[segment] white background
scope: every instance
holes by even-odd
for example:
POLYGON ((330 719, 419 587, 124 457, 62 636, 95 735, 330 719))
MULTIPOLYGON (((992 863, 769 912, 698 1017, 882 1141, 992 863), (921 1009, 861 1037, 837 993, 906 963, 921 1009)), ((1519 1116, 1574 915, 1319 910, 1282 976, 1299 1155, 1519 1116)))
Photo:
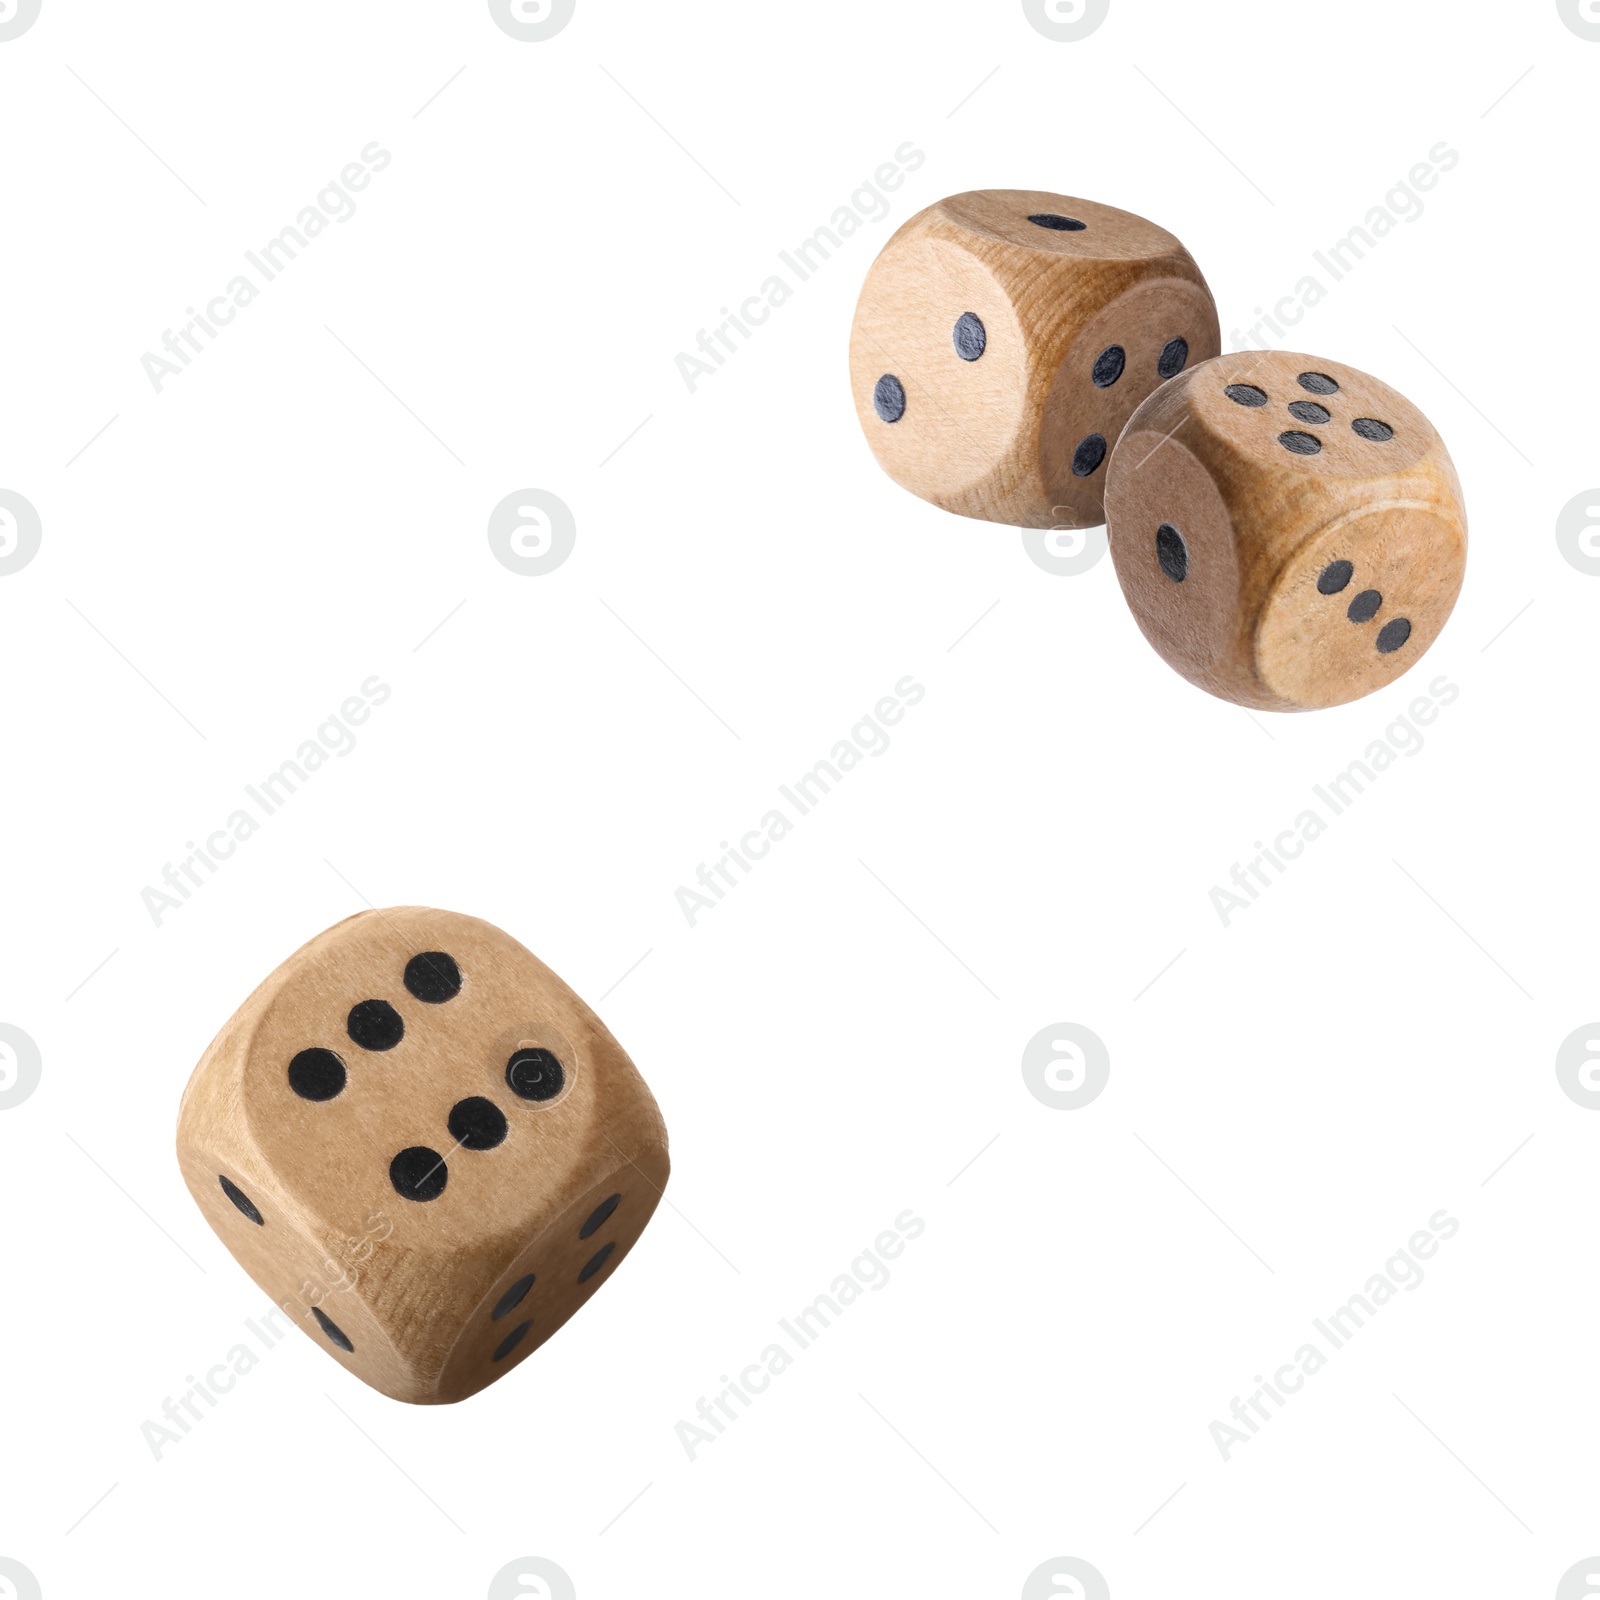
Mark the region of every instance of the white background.
POLYGON ((1600 54, 1546 3, 1308 7, 1118 0, 1092 38, 1053 43, 1013 3, 685 8, 591 1, 548 43, 515 42, 483 6, 45 4, 39 22, 0 50, 5 306, 1 484, 39 509, 41 554, 0 584, 7 780, 0 1018, 39 1044, 41 1087, 0 1119, 5 1262, 0 1554, 29 1567, 46 1596, 479 1595, 518 1556, 559 1562, 581 1595, 1013 1595, 1052 1556, 1093 1562, 1115 1596, 1549 1595, 1595 1546, 1595 1148, 1600 1118, 1560 1091, 1555 1049, 1594 1015, 1592 635, 1600 585, 1557 551, 1559 509, 1595 481, 1593 103, 1600 54), (846 392, 847 324, 871 256, 921 206, 968 187, 1036 187, 1108 201, 1168 225, 1208 273, 1228 346, 1443 140, 1461 161, 1283 343, 1377 373, 1424 408, 1452 447, 1470 507, 1471 557, 1459 608, 1422 666, 1368 701, 1301 717, 1250 715, 1187 686, 1143 644, 1106 559, 1078 578, 1041 571, 1014 530, 951 517, 898 490, 873 463, 846 392), (606 1293, 506 1382, 455 1408, 408 1409, 365 1389, 296 1332, 157 1462, 140 1426, 234 1345, 265 1302, 189 1203, 171 1150, 176 1104, 194 1060, 253 985, 304 940, 367 902, 456 908, 504 926, 595 1003, 655 1089, 673 1139, 671 1199, 606 1293), (673 895, 908 673, 927 694, 870 758, 693 929, 673 895), (334 224, 159 395, 139 361, 375 139, 393 160, 334 224), (673 1430, 909 1207, 926 1231, 736 1424, 691 1462, 673 1430), (374 673, 394 691, 332 761, 159 928, 140 896, 374 673), (1459 697, 1268 892, 1224 928, 1207 895, 1444 674, 1459 697), (927 158, 890 202, 692 395, 673 363, 908 140, 927 158), (1207 1431, 1443 1207, 1460 1232, 1228 1463, 1207 1431), (1059 1020, 1094 1029, 1111 1053, 1110 1085, 1084 1110, 1050 1110, 1023 1084, 1023 1045, 1059 1020), (543 578, 507 571, 485 537, 495 503, 526 486, 561 496, 578 524, 573 557, 543 578))

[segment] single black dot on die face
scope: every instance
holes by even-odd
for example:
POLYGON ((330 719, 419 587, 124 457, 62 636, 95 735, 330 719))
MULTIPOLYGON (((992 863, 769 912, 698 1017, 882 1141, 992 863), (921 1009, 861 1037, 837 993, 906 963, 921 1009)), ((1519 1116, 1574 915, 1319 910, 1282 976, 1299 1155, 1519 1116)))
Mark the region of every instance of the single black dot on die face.
POLYGON ((219 1175, 219 1183, 224 1193, 234 1206, 246 1217, 257 1225, 264 1225, 263 1218, 258 1208, 242 1191, 225 1176, 219 1175))
POLYGON ((1394 438, 1394 430, 1389 424, 1377 419, 1362 417, 1353 420, 1351 425, 1353 430, 1362 438, 1376 442, 1385 442, 1394 438))
POLYGON ((530 1273, 519 1279, 509 1287, 491 1313, 491 1320, 501 1320, 520 1304, 536 1281, 535 1275, 530 1273))
POLYGON ((1101 352, 1094 362, 1091 375, 1095 387, 1105 388, 1114 385, 1123 374, 1126 360, 1124 348, 1118 345, 1112 345, 1101 352))
POLYGON ((1101 465, 1107 453, 1107 443, 1104 437, 1098 434, 1090 434, 1077 445, 1072 462, 1072 473, 1080 477, 1090 477, 1101 465))
POLYGON ((1059 214, 1043 213, 1029 215, 1027 219, 1036 226, 1054 231, 1084 231, 1087 225, 1080 220, 1059 214))
POLYGON ((1379 653, 1392 653, 1402 647, 1410 637, 1413 627, 1407 618, 1395 618, 1389 622, 1379 631, 1376 642, 1379 653))
POLYGON ((1292 430, 1279 434, 1279 441, 1286 449, 1298 455, 1307 456, 1318 454, 1322 448, 1321 442, 1314 436, 1298 430, 1292 430))
POLYGON ((375 1052, 386 1051, 396 1046, 404 1036, 404 1023, 399 1013, 387 1001, 373 999, 360 1002, 348 1013, 347 1030, 352 1040, 363 1049, 375 1052))
POLYGON ((1325 424, 1330 420, 1331 414, 1328 409, 1314 401, 1296 401, 1290 403, 1287 408, 1290 414, 1299 421, 1311 424, 1325 424))
POLYGON ((448 1178, 448 1171, 444 1158, 429 1147, 408 1147, 397 1154, 391 1162, 389 1171, 392 1184, 398 1193, 407 1199, 420 1202, 430 1201, 444 1192, 448 1178))
POLYGON ((1347 587, 1353 577, 1353 564, 1347 560, 1337 560, 1326 566, 1318 577, 1317 586, 1319 593, 1328 596, 1338 593, 1347 587))
POLYGON ((608 1242, 584 1265, 578 1276, 578 1284, 585 1283, 603 1267, 615 1249, 615 1242, 608 1242))
POLYGON ((518 1346, 531 1329, 531 1321, 525 1321, 511 1330, 494 1351, 493 1358, 496 1362, 502 1360, 518 1346))
POLYGON ((1158 564, 1165 575, 1175 582, 1182 582, 1186 578, 1188 567, 1188 556, 1185 543, 1180 533, 1172 525, 1164 523, 1158 527, 1156 535, 1156 549, 1158 564))
POLYGON ((613 1194, 601 1203, 591 1214, 580 1229, 579 1240, 586 1240, 599 1230, 615 1211, 620 1201, 620 1194, 613 1194))
POLYGON ((344 1064, 337 1054, 326 1048, 314 1047, 297 1052, 288 1066, 288 1083, 295 1094, 309 1101, 322 1102, 336 1097, 346 1086, 347 1076, 344 1064))
POLYGON ((1297 380, 1301 386, 1309 392, 1321 395, 1331 395, 1339 392, 1339 384, 1328 375, 1316 372, 1304 372, 1299 375, 1297 380))
POLYGON ((1182 337, 1175 337, 1164 346, 1159 356, 1157 366, 1158 375, 1164 380, 1169 379, 1181 371, 1187 363, 1189 352, 1188 341, 1182 337))
POLYGON ((1246 384, 1233 384, 1226 387, 1224 391, 1228 398, 1237 404, 1248 407, 1259 407, 1268 403, 1268 394, 1257 386, 1246 384))
POLYGON ((954 324, 952 335, 954 346, 959 357, 966 362, 976 361, 983 355, 986 347, 986 331, 983 323, 974 313, 966 312, 961 315, 954 324))
POLYGON ((1357 594, 1348 606, 1347 617, 1354 623, 1363 624, 1371 620, 1382 606, 1382 594, 1375 590, 1366 590, 1357 594))
POLYGON ((903 416, 906 408, 906 398, 904 389, 899 379, 891 374, 885 374, 878 379, 874 389, 873 398, 874 408, 880 419, 886 423, 895 423, 903 416))
POLYGON ((344 1351, 354 1353, 354 1347, 347 1335, 318 1307, 312 1307, 313 1316, 330 1342, 344 1351))
POLYGON ((550 1051, 541 1047, 518 1049, 509 1059, 506 1071, 507 1084, 522 1099, 536 1102, 549 1100, 559 1094, 564 1084, 564 1071, 558 1058, 550 1051))
POLYGON ((458 1145, 470 1150, 487 1150, 496 1147, 505 1139, 508 1129, 506 1117, 494 1103, 486 1098, 475 1096, 460 1100, 449 1113, 448 1129, 458 1145))
POLYGON ((429 1004, 439 1004, 451 1000, 459 993, 462 986, 462 976, 458 965, 451 956, 444 952, 432 951, 416 954, 408 961, 404 973, 404 983, 407 990, 414 998, 429 1004))

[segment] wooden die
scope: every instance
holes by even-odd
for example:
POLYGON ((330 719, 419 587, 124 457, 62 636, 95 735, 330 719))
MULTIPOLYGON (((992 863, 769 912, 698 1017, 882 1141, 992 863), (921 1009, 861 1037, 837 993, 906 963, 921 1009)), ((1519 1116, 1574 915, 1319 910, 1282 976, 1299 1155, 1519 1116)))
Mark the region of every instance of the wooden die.
POLYGON ((1102 523, 1106 457, 1131 413, 1159 383, 1220 351, 1217 311, 1199 268, 1176 237, 1142 217, 1096 202, 1037 191, 986 190, 953 195, 916 214, 893 235, 870 269, 856 309, 850 345, 851 384, 860 423, 881 466, 903 487, 954 513, 1027 527, 1086 527, 1102 523))
POLYGON ((366 1383, 397 1400, 453 1403, 492 1383, 546 1340, 609 1278, 648 1222, 668 1177, 667 1133, 639 1072, 593 1012, 550 970, 507 934, 476 918, 417 907, 359 913, 313 939, 270 975, 231 1018, 196 1067, 179 1109, 178 1154, 185 1181, 206 1219, 246 1271, 309 1336, 366 1383))
POLYGON ((1242 352, 1196 365, 1152 394, 1129 420, 1112 459, 1106 494, 1110 548, 1124 593, 1148 642, 1182 675, 1213 694, 1258 709, 1299 710, 1344 704, 1380 689, 1404 673, 1432 645, 1452 610, 1464 576, 1467 523, 1456 472, 1441 438, 1422 412, 1391 387, 1356 369, 1323 358, 1286 352, 1242 352))

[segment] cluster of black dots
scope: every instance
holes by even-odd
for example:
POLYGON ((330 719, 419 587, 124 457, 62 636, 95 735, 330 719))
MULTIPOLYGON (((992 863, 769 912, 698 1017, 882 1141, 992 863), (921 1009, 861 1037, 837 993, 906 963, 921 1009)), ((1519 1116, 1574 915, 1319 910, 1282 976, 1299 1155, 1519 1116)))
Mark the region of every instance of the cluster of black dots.
MULTIPOLYGON (((485 1152, 502 1144, 509 1130, 505 1114, 487 1097, 470 1096, 453 1105, 445 1124, 456 1149, 485 1152)), ((443 1194, 449 1178, 446 1158, 433 1148, 419 1145, 405 1148, 393 1157, 388 1172, 396 1192, 414 1202, 428 1202, 443 1194)), ((288 1064, 288 1084, 295 1094, 309 1102, 327 1102, 342 1093, 348 1080, 345 1063, 334 1050, 318 1046, 299 1051, 288 1064)), ((410 996, 427 1005, 447 1004, 461 992, 462 978, 458 963, 447 952, 429 951, 412 956, 404 968, 403 983, 410 996)), ((394 1049, 404 1037, 405 1023, 399 1011, 385 999, 366 999, 351 1007, 345 1023, 349 1039, 363 1051, 379 1053, 394 1049)), ((512 1056, 506 1070, 507 1085, 523 1099, 548 1100, 562 1088, 563 1076, 559 1061, 547 1050, 522 1050, 512 1056)))
MULTIPOLYGON (((1156 533, 1156 558, 1161 571, 1174 582, 1184 582, 1188 572, 1188 552, 1181 533, 1169 523, 1162 523, 1156 533)), ((1328 564, 1318 576, 1317 589, 1324 597, 1340 593, 1348 587, 1355 573, 1352 561, 1340 559, 1328 564)), ((1409 640, 1413 624, 1404 617, 1391 619, 1379 630, 1375 640, 1378 653, 1389 654, 1398 650, 1409 640)), ((1360 591, 1347 606, 1347 619, 1358 626, 1374 619, 1383 603, 1383 595, 1375 589, 1360 591)), ((1293 401, 1286 408, 1296 420, 1317 426, 1331 420, 1331 412, 1317 401, 1293 401)), ((1323 448, 1318 437, 1297 430, 1279 434, 1279 443, 1297 455, 1315 455, 1323 448)), ((1251 408, 1267 405, 1269 396, 1256 385, 1237 383, 1226 386, 1225 393, 1234 403, 1251 408)), ((1351 427, 1361 438, 1385 443, 1395 435, 1391 426, 1373 418, 1356 418, 1351 427)), ((1323 373, 1307 372, 1300 374, 1297 382, 1308 392, 1327 396, 1340 392, 1336 381, 1323 373)))
MULTIPOLYGON (((1177 529, 1169 523, 1161 523, 1156 532, 1156 557, 1161 571, 1172 581, 1181 583, 1187 578, 1189 559, 1185 541, 1177 529)), ((1318 576, 1317 589, 1324 597, 1338 594, 1348 587, 1354 575, 1353 562, 1341 559, 1328 564, 1318 576)), ((1388 654, 1399 650, 1409 639, 1413 628, 1410 620, 1402 617, 1390 620, 1379 630, 1376 639, 1378 653, 1388 654)), ((1365 624, 1375 617, 1384 600, 1379 590, 1368 589, 1359 592, 1349 604, 1346 614, 1351 623, 1365 624)))
MULTIPOLYGON (((315 1045, 297 1052, 287 1069, 288 1087, 303 1100, 316 1103, 331 1101, 343 1093, 349 1078, 344 1060, 332 1049, 315 1045)), ((445 1123, 456 1148, 483 1152, 501 1145, 509 1130, 504 1112, 485 1096, 468 1096, 452 1106, 445 1123)), ((396 1154, 388 1166, 392 1187, 404 1198, 421 1203, 436 1199, 446 1188, 449 1173, 445 1157, 429 1146, 410 1146, 396 1154)), ((565 1085, 565 1072, 557 1055, 541 1046, 517 1049, 506 1062, 505 1079, 513 1094, 528 1102, 553 1100, 565 1085)), ((404 968, 403 984, 412 998, 429 1005, 444 1004, 459 995, 463 981, 458 963, 447 952, 429 951, 412 956, 404 968)), ((378 1053, 394 1049, 405 1035, 405 1022, 398 1010, 385 999, 366 999, 351 1007, 345 1029, 351 1041, 363 1051, 378 1053)), ((218 1183, 231 1203, 252 1223, 265 1226, 259 1207, 235 1184, 221 1174, 218 1183)), ((312 1313, 332 1343, 345 1350, 353 1349, 346 1335, 317 1307, 312 1313)))
MULTIPOLYGON (((515 1281, 505 1292, 490 1313, 491 1322, 500 1322, 522 1303, 536 1282, 535 1274, 529 1273, 515 1281)), ((621 1193, 614 1193, 601 1202, 589 1216, 579 1230, 579 1241, 587 1241, 604 1226, 616 1210, 621 1200, 621 1193)), ((518 1347, 532 1328, 532 1319, 521 1321, 507 1333, 494 1350, 492 1359, 497 1362, 502 1361, 518 1347)), ((605 1265, 615 1252, 615 1241, 608 1241, 588 1259, 579 1272, 577 1281, 580 1285, 589 1282, 605 1265)))
MULTIPOLYGON (((1287 451, 1302 456, 1315 456, 1323 450, 1323 443, 1318 436, 1299 429, 1291 429, 1278 434, 1278 441, 1287 451)), ((1332 420, 1332 411, 1318 401, 1298 400, 1287 403, 1286 409, 1296 421, 1313 426, 1325 425, 1332 420)), ((1360 438, 1377 443, 1389 442, 1394 436, 1394 428, 1385 422, 1371 417, 1357 417, 1352 420, 1351 428, 1360 438)), ((1246 382, 1227 385, 1224 392, 1234 403, 1249 408, 1263 407, 1269 403, 1269 395, 1258 386, 1246 382)), ((1297 383, 1310 394, 1330 396, 1339 393, 1339 385, 1331 376, 1308 370, 1298 375, 1297 383)))
MULTIPOLYGON (((1112 387, 1122 378, 1127 366, 1125 347, 1113 344, 1096 356, 1090 372, 1091 381, 1096 388, 1104 389, 1112 387)), ((1090 477, 1103 463, 1108 452, 1107 439, 1099 433, 1092 433, 1079 442, 1073 454, 1072 471, 1078 477, 1090 477)), ((1187 340, 1180 336, 1168 340, 1158 355, 1156 367, 1158 378, 1163 382, 1177 375, 1187 364, 1190 349, 1187 340)))
MULTIPOLYGON (((1316 588, 1321 595, 1330 596, 1340 593, 1349 586, 1355 573, 1352 561, 1341 559, 1328 564, 1319 575, 1316 588)), ((1376 634, 1376 648, 1379 653, 1390 654, 1400 649, 1408 640, 1412 632, 1410 619, 1399 617, 1386 622, 1376 634)), ((1370 622, 1377 614, 1383 603, 1383 595, 1375 589, 1366 589, 1357 593, 1347 606, 1346 615, 1351 623, 1360 625, 1370 622)))
MULTIPOLYGON (((951 341, 960 360, 975 363, 986 351, 987 337, 983 322, 974 312, 963 312, 954 323, 951 341)), ((873 395, 874 410, 883 423, 897 423, 905 414, 907 402, 904 386, 897 376, 885 373, 876 382, 873 395)), ((1096 433, 1083 438, 1074 451, 1071 470, 1078 477, 1090 477, 1102 464, 1109 448, 1105 436, 1096 433)), ((1121 345, 1111 345, 1096 358, 1091 371, 1091 380, 1096 388, 1109 388, 1121 378, 1126 367, 1126 352, 1121 345)), ((1157 360, 1157 373, 1162 382, 1176 375, 1187 363, 1190 348, 1186 339, 1177 336, 1166 343, 1157 360)), ((1083 232, 1087 225, 1078 219, 1054 213, 1030 214, 1026 220, 1042 229, 1059 232, 1083 232)))
MULTIPOLYGON (((1326 597, 1343 592, 1353 580, 1354 566, 1349 560, 1336 560, 1323 569, 1317 580, 1318 592, 1326 597)), ((1387 654, 1398 651, 1409 639, 1413 624, 1403 616, 1386 622, 1376 635, 1377 652, 1387 654)), ((1382 594, 1373 588, 1359 591, 1347 607, 1347 620, 1360 626, 1374 619, 1383 603, 1382 594)), ((1332 411, 1318 401, 1300 400, 1289 402, 1286 409, 1295 420, 1315 427, 1332 421, 1332 411)), ((1278 442, 1292 453, 1303 456, 1317 455, 1323 448, 1322 441, 1315 435, 1299 429, 1279 433, 1278 442)), ((1355 417, 1350 429, 1367 442, 1386 443, 1394 438, 1394 429, 1389 423, 1370 417, 1355 417)), ((1234 403, 1251 408, 1267 405, 1270 396, 1256 385, 1240 383, 1228 385, 1224 391, 1234 403)), ((1298 384, 1309 393, 1325 397, 1339 393, 1339 384, 1327 374, 1310 371, 1298 375, 1298 384)), ((1158 561, 1160 557, 1160 535, 1158 531, 1158 561)))

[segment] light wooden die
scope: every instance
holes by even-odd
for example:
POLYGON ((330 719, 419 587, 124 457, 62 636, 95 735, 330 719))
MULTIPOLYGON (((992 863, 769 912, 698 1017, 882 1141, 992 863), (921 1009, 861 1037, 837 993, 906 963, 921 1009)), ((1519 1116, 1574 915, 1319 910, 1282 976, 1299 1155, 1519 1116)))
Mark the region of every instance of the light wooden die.
POLYGON ((1301 710, 1344 704, 1380 689, 1407 671, 1434 642, 1455 604, 1465 572, 1466 521, 1457 474, 1442 440, 1423 413, 1394 389, 1357 369, 1319 357, 1287 352, 1241 352, 1198 364, 1156 391, 1131 417, 1114 451, 1105 493, 1110 547, 1122 589, 1146 638, 1177 672, 1214 695, 1258 709, 1301 710))
POLYGON ((1145 219, 1110 206, 1040 191, 984 190, 949 196, 912 217, 889 240, 869 271, 856 308, 850 347, 851 384, 860 423, 880 464, 901 486, 951 512, 1026 527, 1086 528, 1103 522, 1104 462, 1128 417, 1158 384, 1221 350, 1216 309, 1200 270, 1176 237, 1145 219))
POLYGON ((270 975, 231 1018, 196 1067, 179 1109, 178 1154, 185 1181, 208 1222, 256 1283, 312 1338, 363 1381, 397 1399, 420 1403, 457 1402, 493 1382, 545 1341, 609 1278, 650 1219, 669 1175, 666 1130, 649 1089, 613 1036, 567 985, 511 937, 479 919, 419 907, 360 913, 317 936, 270 975))

